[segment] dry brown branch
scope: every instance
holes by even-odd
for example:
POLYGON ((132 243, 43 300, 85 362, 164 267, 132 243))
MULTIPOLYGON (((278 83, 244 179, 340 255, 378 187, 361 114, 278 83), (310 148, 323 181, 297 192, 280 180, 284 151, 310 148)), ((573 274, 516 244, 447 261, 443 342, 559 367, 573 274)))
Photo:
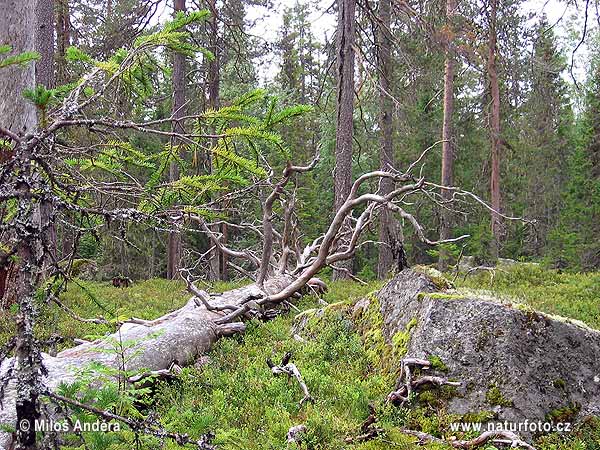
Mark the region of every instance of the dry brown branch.
POLYGON ((109 411, 100 409, 50 391, 47 391, 43 394, 51 399, 73 407, 79 408, 90 412, 109 421, 117 421, 126 424, 135 432, 140 432, 162 438, 168 438, 172 439, 179 444, 183 445, 189 442, 189 436, 186 434, 172 433, 145 422, 139 421, 115 414, 109 411))
POLYGON ((181 374, 182 368, 176 364, 172 364, 169 369, 164 369, 152 371, 148 371, 129 377, 127 381, 130 383, 137 383, 145 379, 149 378, 153 378, 163 380, 168 380, 176 378, 177 376, 181 374))
POLYGON ((384 430, 376 426, 375 423, 377 422, 376 411, 374 406, 371 402, 369 405, 369 415, 365 421, 361 425, 360 432, 362 433, 357 436, 353 437, 346 437, 345 440, 346 443, 358 443, 368 441, 373 439, 380 435, 384 430))
POLYGON ((467 237, 466 235, 455 238, 438 241, 429 240, 425 235, 425 231, 416 218, 393 201, 407 194, 422 191, 425 184, 424 179, 415 180, 411 175, 381 171, 373 171, 359 177, 353 184, 347 200, 341 205, 325 233, 306 248, 298 262, 298 266, 292 273, 298 277, 281 292, 269 296, 260 302, 277 302, 288 298, 303 287, 307 281, 325 266, 352 257, 358 245, 360 236, 372 218, 377 206, 385 207, 399 214, 402 218, 407 219, 415 230, 420 240, 430 245, 458 241, 467 237), (375 193, 357 194, 362 185, 370 181, 385 178, 390 179, 399 186, 384 196, 375 193), (351 231, 346 228, 347 220, 355 209, 366 204, 365 210, 355 222, 351 231), (343 236, 351 236, 337 252, 332 253, 332 248, 338 248, 343 236))
POLYGON ((0 127, 0 136, 5 136, 9 138, 17 143, 21 143, 21 138, 17 135, 11 131, 3 127, 0 127))
POLYGON ((207 235, 219 250, 221 252, 229 256, 246 260, 250 262, 255 267, 260 267, 260 260, 249 251, 237 251, 229 248, 222 243, 222 237, 209 226, 201 217, 191 214, 190 213, 189 218, 197 222, 200 226, 203 232, 207 234, 207 235))

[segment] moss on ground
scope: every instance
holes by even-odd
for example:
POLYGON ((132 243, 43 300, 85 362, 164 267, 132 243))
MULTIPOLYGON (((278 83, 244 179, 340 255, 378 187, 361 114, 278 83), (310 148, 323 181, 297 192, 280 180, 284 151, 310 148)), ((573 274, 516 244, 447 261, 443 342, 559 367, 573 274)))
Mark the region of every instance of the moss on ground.
MULTIPOLYGON (((357 449, 361 450, 400 449, 451 449, 448 445, 432 444, 422 447, 416 445, 416 439, 400 433, 403 426, 443 437, 472 438, 476 433, 452 433, 449 424, 460 421, 474 422, 492 419, 491 411, 475 412, 461 416, 447 414, 440 406, 442 396, 452 393, 432 391, 423 392, 412 409, 396 408, 386 404, 384 398, 394 385, 395 374, 390 361, 393 349, 385 343, 381 332, 382 318, 376 302, 354 321, 351 316, 353 303, 379 287, 377 282, 364 287, 354 283, 338 282, 331 285, 325 299, 332 304, 323 315, 312 317, 305 331, 301 331, 304 342, 295 341, 290 332, 294 316, 282 316, 268 323, 250 322, 246 334, 218 341, 201 368, 187 368, 179 379, 170 383, 160 383, 155 389, 152 407, 163 425, 170 430, 188 434, 194 439, 209 431, 216 433, 215 443, 222 449, 357 449), (292 361, 298 366, 315 400, 314 404, 299 405, 302 394, 296 382, 272 375, 265 362, 267 356, 277 361, 287 350, 293 353, 292 361), (358 435, 360 426, 369 413, 368 403, 374 403, 379 419, 378 424, 384 431, 380 437, 368 443, 346 444, 344 438, 358 435), (302 446, 286 446, 285 436, 289 427, 302 423, 309 429, 302 446)), ((109 314, 152 318, 183 305, 188 298, 181 283, 159 280, 136 283, 131 289, 116 289, 106 283, 84 283, 80 286, 72 285, 64 297, 65 303, 82 315, 109 314)), ((594 323, 586 314, 592 301, 583 294, 595 295, 597 288, 589 285, 588 275, 570 276, 558 284, 540 282, 544 275, 533 270, 530 280, 524 273, 509 279, 524 286, 535 286, 527 291, 542 296, 546 288, 563 307, 577 313, 575 318, 594 323), (577 304, 567 307, 569 301, 577 304)), ((591 418, 569 435, 555 434, 539 438, 535 444, 539 450, 595 450, 600 439, 600 420, 591 418)), ((52 308, 43 312, 39 332, 46 337, 56 330, 70 337, 82 337, 107 331, 105 327, 78 323, 52 308)), ((116 435, 88 433, 87 437, 89 450, 129 450, 137 447, 132 432, 116 435)), ((4 325, 15 319, 9 311, 0 324, 0 346, 9 334, 4 325)), ((504 291, 517 292, 517 285, 508 286, 499 272, 495 279, 504 291)), ((145 438, 140 441, 140 449, 160 448, 159 442, 145 438)), ((307 297, 298 306, 303 311, 317 306, 315 298, 307 297)), ((560 417, 573 409, 558 409, 553 416, 560 417)), ((166 441, 166 449, 180 449, 176 444, 166 441)), ((219 285, 220 291, 235 286, 219 285)), ((549 280, 556 280, 556 274, 549 273, 549 280)), ((431 359, 442 370, 432 354, 431 359)), ((78 443, 69 448, 81 448, 78 443)))
POLYGON ((558 423, 562 423, 571 422, 575 419, 579 412, 581 408, 579 405, 573 403, 556 408, 547 413, 546 418, 548 422, 558 423))
POLYGON ((591 327, 600 330, 600 309, 598 305, 600 301, 600 272, 584 273, 559 273, 553 270, 546 270, 534 265, 524 264, 519 264, 506 271, 497 271, 490 286, 490 278, 487 272, 469 276, 464 281, 461 276, 456 280, 457 287, 464 287, 474 289, 489 289, 495 294, 510 296, 527 305, 532 309, 581 321, 591 327))

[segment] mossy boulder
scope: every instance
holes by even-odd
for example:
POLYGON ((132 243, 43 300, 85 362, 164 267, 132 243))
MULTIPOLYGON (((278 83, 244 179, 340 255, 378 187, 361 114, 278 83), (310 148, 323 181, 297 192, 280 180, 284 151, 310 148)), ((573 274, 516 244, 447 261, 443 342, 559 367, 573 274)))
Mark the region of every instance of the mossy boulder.
POLYGON ((573 420, 592 415, 600 417, 600 332, 573 321, 518 307, 518 303, 467 292, 440 289, 440 280, 421 270, 408 269, 401 272, 375 295, 381 312, 382 335, 386 342, 392 344, 402 336, 403 353, 408 357, 421 358, 437 361, 430 371, 464 383, 457 395, 448 400, 448 412, 461 415, 477 411, 493 410, 499 420, 517 421, 530 420, 546 420, 564 416, 565 405, 577 405, 577 409, 569 408, 569 419, 573 420), (410 334, 405 333, 410 324, 410 334))

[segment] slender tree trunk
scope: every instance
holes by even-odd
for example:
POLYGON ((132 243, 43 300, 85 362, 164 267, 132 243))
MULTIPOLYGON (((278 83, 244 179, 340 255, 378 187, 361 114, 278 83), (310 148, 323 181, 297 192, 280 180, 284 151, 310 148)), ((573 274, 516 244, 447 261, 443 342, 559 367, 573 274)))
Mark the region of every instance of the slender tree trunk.
MULTIPOLYGON (((35 42, 36 50, 40 55, 40 59, 35 62, 35 81, 37 85, 42 85, 48 89, 55 88, 54 59, 54 0, 37 0, 36 15, 36 33, 35 42)), ((52 205, 46 202, 42 202, 40 206, 40 214, 41 222, 45 229, 44 237, 50 254, 50 261, 57 258, 57 238, 56 225, 52 219, 53 211, 52 205)), ((45 122, 45 112, 38 117, 38 121, 45 122)), ((42 122, 41 126, 46 126, 42 122)))
MULTIPOLYGON (((377 28, 377 49, 380 91, 379 95, 380 109, 379 119, 380 131, 380 169, 389 170, 394 166, 392 105, 391 92, 392 69, 391 52, 391 38, 390 34, 391 20, 391 0, 380 0, 379 7, 379 22, 377 28)), ((388 209, 383 209, 380 216, 379 233, 379 241, 380 241, 377 272, 380 279, 385 278, 393 268, 394 259, 392 250, 396 244, 398 237, 396 220, 388 209)), ((381 181, 381 194, 385 195, 391 192, 393 188, 393 182, 387 178, 381 181)))
POLYGON ((40 58, 35 64, 35 75, 36 83, 44 86, 49 89, 55 87, 54 66, 54 0, 37 0, 36 15, 36 30, 35 43, 36 51, 40 54, 40 58))
POLYGON ((58 85, 62 84, 67 82, 66 57, 66 51, 70 44, 70 15, 69 0, 56 0, 56 34, 57 48, 55 61, 56 65, 56 80, 58 85))
MULTIPOLYGON (((338 16, 336 49, 337 55, 336 67, 337 83, 337 109, 334 182, 334 207, 336 212, 344 202, 349 194, 352 182, 352 155, 353 133, 354 89, 354 66, 355 16, 356 0, 338 0, 338 16)), ((343 279, 348 278, 348 272, 341 270, 334 270, 333 279, 343 279)), ((352 260, 337 264, 348 271, 352 270, 352 260)))
MULTIPOLYGON (((454 109, 454 68, 455 62, 452 47, 453 20, 456 7, 456 0, 447 0, 446 5, 446 9, 447 23, 450 30, 450 36, 446 46, 446 52, 444 84, 443 122, 442 131, 442 153, 441 186, 452 186, 453 182, 454 142, 452 117, 454 109)), ((440 214, 440 240, 449 238, 451 234, 451 214, 447 209, 442 208, 440 214)), ((447 269, 448 263, 448 254, 441 248, 439 256, 439 269, 443 271, 447 269)), ((448 201, 452 195, 451 191, 442 189, 441 193, 443 200, 448 201)))
MULTIPOLYGON (((35 318, 37 314, 35 297, 45 259, 41 246, 41 236, 42 232, 39 228, 39 217, 37 212, 32 212, 31 205, 21 205, 18 213, 21 217, 16 234, 18 243, 17 255, 19 259, 19 267, 16 273, 15 285, 19 308, 16 318, 16 330, 17 336, 15 354, 18 363, 15 374, 18 396, 16 401, 17 429, 17 450, 37 450, 34 422, 39 418, 38 398, 43 389, 41 378, 41 365, 42 357, 39 345, 34 335, 35 318)), ((21 198, 28 198, 30 194, 36 187, 35 177, 30 172, 32 161, 31 151, 24 145, 17 149, 17 165, 21 167, 24 181, 20 190, 21 198)))
MULTIPOLYGON (((183 127, 177 120, 185 115, 185 59, 183 55, 176 53, 173 56, 172 86, 173 84, 173 106, 172 104, 173 116, 175 119, 174 131, 179 132, 183 132, 183 127)), ((178 279, 181 259, 181 232, 174 231, 169 233, 168 244, 167 279, 178 279)), ((173 161, 170 166, 169 177, 170 181, 177 181, 180 176, 178 164, 173 161)), ((186 10, 185 0, 174 0, 174 7, 175 13, 186 10)), ((172 145, 184 145, 174 138, 171 142, 172 145)))
MULTIPOLYGON (((499 85, 496 61, 497 55, 497 14, 498 0, 489 0, 490 11, 489 12, 489 40, 487 69, 490 88, 491 100, 491 109, 489 115, 489 125, 491 145, 491 178, 490 182, 491 194, 491 206, 495 211, 500 212, 501 208, 500 173, 500 96, 499 85)), ((499 254, 499 247, 501 235, 501 219, 498 213, 492 211, 491 220, 492 244, 491 252, 493 257, 497 258, 499 254)))
MULTIPOLYGON (((207 86, 208 96, 208 104, 209 108, 217 110, 220 106, 220 59, 218 15, 216 0, 208 0, 208 8, 211 14, 211 18, 209 24, 209 50, 214 54, 214 59, 208 62, 208 82, 207 86)), ((210 260, 210 269, 209 278, 213 280, 226 280, 227 266, 226 255, 215 247, 215 249, 210 260)), ((226 244, 227 226, 224 224, 216 227, 215 231, 223 236, 221 241, 226 244)))

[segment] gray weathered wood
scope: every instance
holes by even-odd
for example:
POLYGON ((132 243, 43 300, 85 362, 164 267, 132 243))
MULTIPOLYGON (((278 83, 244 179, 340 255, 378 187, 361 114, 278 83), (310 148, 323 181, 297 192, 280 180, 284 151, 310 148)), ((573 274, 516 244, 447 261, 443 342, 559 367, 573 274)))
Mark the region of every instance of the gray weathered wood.
MULTIPOLYGON (((111 340, 132 341, 138 343, 127 352, 131 357, 127 363, 126 370, 139 370, 156 371, 170 368, 173 362, 181 366, 188 365, 194 362, 196 358, 209 350, 214 342, 221 336, 230 334, 234 328, 243 329, 232 324, 218 325, 214 322, 225 314, 225 312, 207 309, 205 305, 191 298, 184 307, 157 319, 144 323, 124 323, 118 331, 110 336, 111 340)), ((75 381, 75 369, 81 368, 93 362, 99 362, 107 366, 118 368, 120 363, 119 353, 105 350, 112 348, 109 340, 103 339, 87 343, 62 351, 54 357, 44 353, 43 362, 49 374, 43 379, 49 389, 54 389, 61 382, 75 381)), ((282 276, 266 281, 263 291, 255 284, 225 292, 219 295, 211 296, 211 304, 217 307, 225 305, 241 305, 249 299, 279 292, 292 281, 289 276, 282 276)), ((16 392, 14 379, 8 383, 0 410, 0 424, 14 426, 16 421, 15 404, 16 392)), ((16 361, 12 358, 4 361, 0 366, 0 380, 4 380, 16 361)), ((10 434, 0 432, 0 449, 5 450, 9 448, 12 438, 10 434)))

